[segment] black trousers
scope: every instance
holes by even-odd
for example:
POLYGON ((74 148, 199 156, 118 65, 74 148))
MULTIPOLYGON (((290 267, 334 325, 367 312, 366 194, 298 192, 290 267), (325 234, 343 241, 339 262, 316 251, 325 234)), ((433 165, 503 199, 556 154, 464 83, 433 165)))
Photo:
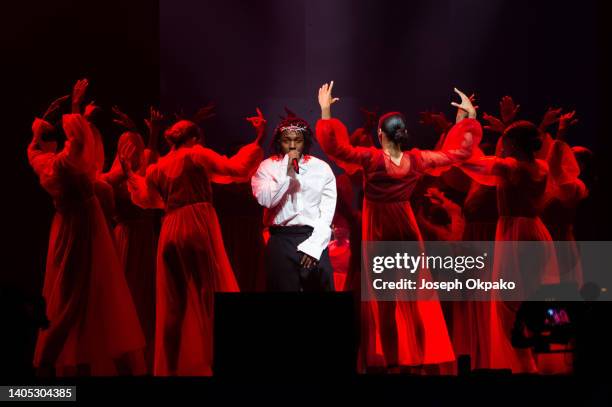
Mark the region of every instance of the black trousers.
POLYGON ((302 291, 334 291, 333 271, 327 249, 324 250, 317 265, 311 268, 304 268, 299 264, 303 254, 298 252, 297 247, 311 235, 313 228, 309 226, 272 226, 270 230, 270 236, 265 253, 265 262, 267 277, 267 291, 295 292, 302 291))

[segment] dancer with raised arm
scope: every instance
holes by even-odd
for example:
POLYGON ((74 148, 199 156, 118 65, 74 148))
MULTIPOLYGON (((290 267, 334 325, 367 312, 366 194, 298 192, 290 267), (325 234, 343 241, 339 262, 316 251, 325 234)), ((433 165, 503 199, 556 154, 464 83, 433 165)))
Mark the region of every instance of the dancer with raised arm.
MULTIPOLYGON (((535 157, 542 147, 542 134, 533 123, 526 121, 516 121, 505 129, 500 142, 499 156, 487 156, 461 168, 481 183, 497 186, 497 202, 499 214, 495 239, 496 241, 492 279, 498 279, 502 276, 509 281, 515 281, 526 297, 529 287, 533 288, 539 284, 554 284, 559 282, 559 272, 556 259, 555 248, 549 232, 540 218, 546 199, 547 186, 549 182, 549 168, 546 162, 535 157), (521 244, 525 241, 540 241, 535 251, 529 253, 532 264, 540 264, 538 276, 525 275, 519 261, 524 254, 521 244)), ((518 349, 512 346, 510 337, 520 303, 515 301, 511 302, 504 302, 496 296, 492 296, 489 325, 489 336, 484 347, 490 351, 488 363, 491 368, 509 368, 516 373, 534 372, 537 370, 531 349, 518 349)))
POLYGON ((213 298, 215 292, 235 292, 239 289, 226 254, 216 213, 212 203, 211 182, 247 179, 261 160, 263 152, 260 146, 265 131, 265 120, 258 109, 258 116, 250 119, 256 130, 257 140, 241 148, 235 156, 228 158, 198 144, 201 137, 201 129, 194 123, 187 120, 180 120, 165 131, 165 138, 171 146, 171 151, 156 163, 148 167, 144 177, 132 171, 131 160, 136 148, 128 143, 120 153, 121 166, 128 177, 128 186, 133 202, 143 208, 158 208, 166 210, 159 238, 157 255, 155 359, 154 374, 159 376, 178 375, 212 375, 213 333, 213 298))
MULTIPOLYGON (((155 329, 155 279, 157 244, 159 229, 160 211, 153 209, 143 209, 134 204, 131 200, 126 177, 122 170, 118 152, 111 169, 100 177, 112 186, 114 199, 114 217, 115 225, 113 231, 115 245, 134 301, 147 343, 145 355, 147 362, 148 371, 152 373, 153 365, 155 329)), ((148 166, 157 160, 157 139, 161 129, 162 115, 152 107, 150 110, 148 146, 145 146, 142 136, 135 130, 135 126, 129 125, 127 116, 115 109, 115 114, 121 113, 124 119, 114 121, 127 130, 119 138, 117 152, 122 151, 128 143, 136 147, 130 161, 131 171, 144 177, 148 166)))
MULTIPOLYGON (((98 168, 96 161, 96 143, 87 121, 79 112, 79 105, 88 86, 87 80, 79 80, 74 87, 72 99, 74 113, 63 115, 62 123, 66 138, 63 149, 57 152, 57 130, 44 119, 35 119, 33 126, 33 139, 28 148, 28 160, 39 178, 41 186, 52 196, 56 210, 51 227, 43 291, 51 327, 40 332, 35 348, 34 365, 42 375, 88 375, 143 374, 145 370, 143 351, 145 344, 134 305, 102 211, 94 190, 98 168)), ((57 110, 60 106, 56 104, 52 110, 57 110)))
MULTIPOLYGON (((363 241, 423 241, 410 204, 410 197, 418 179, 424 171, 461 162, 471 157, 473 147, 477 145, 482 135, 480 124, 475 120, 476 112, 467 96, 457 90, 462 103, 453 103, 459 110, 456 124, 449 132, 443 147, 440 151, 406 150, 406 145, 410 140, 403 114, 391 111, 380 118, 378 126, 378 136, 383 149, 351 146, 346 128, 341 121, 331 117, 331 105, 339 99, 332 97, 333 83, 323 85, 319 90, 319 101, 322 115, 317 124, 316 134, 320 144, 326 153, 335 159, 362 166, 365 174, 365 195, 363 209, 363 241)), ((362 303, 362 366, 392 369, 401 366, 420 366, 451 362, 455 358, 440 305, 437 300, 412 302, 404 301, 370 301, 362 303)))

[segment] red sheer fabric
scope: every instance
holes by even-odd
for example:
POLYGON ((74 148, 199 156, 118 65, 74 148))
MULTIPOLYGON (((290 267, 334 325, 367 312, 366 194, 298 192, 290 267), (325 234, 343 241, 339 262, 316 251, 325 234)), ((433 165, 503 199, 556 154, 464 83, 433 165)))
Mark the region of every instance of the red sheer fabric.
POLYGON ((88 121, 89 128, 91 132, 93 139, 94 144, 93 151, 93 156, 95 164, 97 174, 101 173, 104 167, 105 161, 105 156, 103 140, 102 136, 98 128, 92 123, 88 121))
POLYGON ((265 291, 264 249, 265 245, 262 235, 263 229, 262 219, 263 209, 253 198, 250 182, 246 183, 238 183, 213 185, 214 204, 220 223, 224 245, 241 292, 265 291))
MULTIPOLYGON (((56 210, 51 228, 43 293, 47 303, 47 314, 51 322, 50 328, 40 332, 35 350, 34 367, 55 367, 57 373, 81 371, 84 366, 91 375, 112 375, 118 373, 113 362, 131 353, 136 354, 144 348, 145 344, 136 312, 100 205, 94 193, 95 171, 95 148, 94 138, 85 119, 78 114, 63 116, 63 124, 67 139, 63 150, 58 153, 41 151, 35 138, 28 150, 28 157, 44 188, 53 198, 56 210)), ((131 366, 133 373, 144 373, 144 364, 131 366)))
POLYGON ((467 241, 493 241, 495 237, 496 226, 498 218, 497 201, 497 194, 496 187, 482 185, 476 182, 473 182, 463 204, 463 213, 465 220, 465 226, 462 240, 467 241))
POLYGON ((349 236, 349 228, 345 219, 340 217, 334 217, 333 226, 333 237, 328 246, 329 256, 333 271, 334 285, 335 291, 346 291, 346 286, 347 276, 349 276, 349 269, 351 257, 351 250, 349 236))
POLYGON ((353 182, 347 174, 341 174, 336 177, 337 199, 336 210, 333 221, 333 239, 329 245, 329 254, 334 272, 335 287, 336 291, 350 291, 359 282, 354 279, 359 277, 361 238, 361 219, 359 211, 353 208, 354 195, 353 182))
POLYGON ((159 376, 174 375, 212 375, 213 329, 213 297, 215 292, 238 292, 238 286, 227 257, 216 212, 212 204, 211 181, 230 178, 243 179, 256 168, 263 155, 261 148, 254 143, 243 147, 232 159, 222 156, 209 149, 198 146, 180 148, 172 151, 147 169, 147 177, 130 176, 129 187, 133 202, 144 208, 164 208, 166 212, 159 237, 157 260, 157 294, 154 374, 159 376))
MULTIPOLYGON (((153 367, 155 323, 155 279, 157 244, 158 236, 159 212, 151 209, 143 209, 132 203, 125 178, 117 156, 109 173, 102 174, 101 178, 112 185, 114 200, 114 218, 115 224, 113 232, 116 249, 139 317, 147 345, 145 353, 148 371, 152 373, 153 367)), ((117 150, 120 151, 126 143, 131 143, 136 149, 136 153, 133 158, 133 165, 137 173, 144 174, 147 164, 153 155, 149 150, 145 150, 144 143, 141 136, 134 132, 125 132, 120 137, 117 150)))
MULTIPOLYGON (((548 153, 546 157, 550 172, 550 180, 547 192, 547 205, 541 216, 555 243, 559 267, 559 278, 561 282, 576 284, 577 289, 583 285, 583 272, 579 249, 575 241, 574 228, 577 205, 589 194, 585 185, 578 177, 580 173, 580 168, 571 147, 563 141, 550 139, 549 142, 548 153)), ((568 353, 538 354, 537 365, 540 373, 571 373, 572 360, 568 353)))
MULTIPOLYGON (((316 132, 317 138, 323 149, 330 157, 362 167, 365 175, 365 195, 363 211, 363 241, 422 240, 410 203, 410 197, 422 172, 438 167, 451 165, 469 158, 473 152, 474 142, 480 139, 482 131, 477 121, 468 119, 462 121, 450 131, 446 142, 450 149, 437 152, 414 150, 404 153, 399 164, 395 164, 383 151, 372 147, 353 147, 349 144, 347 129, 338 119, 318 120, 316 132)), ((437 300, 413 302, 401 301, 378 302, 374 301, 362 302, 362 343, 361 362, 367 366, 380 366, 436 364, 455 360, 440 304, 437 300)))
POLYGON ((576 215, 576 209, 580 202, 587 197, 588 191, 584 183, 579 179, 580 169, 573 151, 564 141, 554 140, 551 145, 547 159, 550 171, 551 182, 547 192, 547 204, 542 217, 554 241, 558 241, 557 246, 557 253, 560 267, 559 271, 561 281, 576 283, 579 288, 583 282, 583 272, 578 248, 575 241, 574 226, 576 215))
MULTIPOLYGON (((374 147, 370 134, 363 128, 357 128, 350 136, 348 142, 353 146, 358 146, 367 148, 374 147)), ((362 168, 358 163, 354 163, 347 161, 345 161, 335 156, 328 156, 336 165, 344 170, 348 175, 352 176, 362 170, 362 168)))
MULTIPOLYGON (((537 159, 533 161, 519 161, 513 158, 484 157, 474 166, 466 169, 468 173, 477 180, 497 186, 497 203, 500 216, 496 227, 496 241, 503 241, 508 243, 495 245, 493 279, 503 277, 508 280, 515 281, 520 288, 521 282, 534 281, 533 277, 523 276, 517 260, 522 256, 519 241, 542 241, 540 254, 531 260, 540 262, 540 274, 536 280, 544 284, 559 283, 559 271, 554 245, 550 234, 540 218, 550 187, 549 167, 545 161, 537 159)), ((531 350, 512 348, 510 335, 520 302, 503 302, 494 296, 491 305, 490 328, 488 342, 490 350, 490 363, 492 368, 510 368, 515 372, 533 372, 537 370, 531 350)))
MULTIPOLYGON (((489 357, 491 352, 489 336, 491 313, 491 306, 489 302, 477 301, 454 301, 451 306, 452 314, 452 332, 451 336, 456 355, 469 355, 471 359, 471 369, 484 369, 491 368, 489 357)), ((474 182, 464 202, 463 209, 465 220, 465 226, 462 241, 494 241, 498 216, 497 209, 497 194, 496 187, 484 186, 474 182)))

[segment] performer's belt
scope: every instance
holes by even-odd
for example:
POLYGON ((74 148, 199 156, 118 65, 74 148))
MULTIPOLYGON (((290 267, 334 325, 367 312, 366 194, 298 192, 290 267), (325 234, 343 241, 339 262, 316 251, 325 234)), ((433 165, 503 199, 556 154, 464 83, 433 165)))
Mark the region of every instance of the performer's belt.
POLYGON ((313 232, 313 227, 305 225, 299 225, 295 226, 270 226, 269 231, 271 235, 309 235, 313 232))

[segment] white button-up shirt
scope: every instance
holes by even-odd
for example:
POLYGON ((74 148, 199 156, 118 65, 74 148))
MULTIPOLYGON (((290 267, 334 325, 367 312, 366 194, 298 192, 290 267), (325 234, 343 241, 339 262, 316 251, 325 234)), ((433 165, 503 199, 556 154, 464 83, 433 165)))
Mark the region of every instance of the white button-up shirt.
POLYGON ((253 193, 260 205, 264 206, 264 226, 309 226, 313 227, 312 235, 298 246, 298 250, 318 260, 330 241, 331 233, 331 225, 335 210, 337 195, 335 177, 329 165, 325 162, 315 157, 301 158, 299 164, 299 174, 287 175, 288 155, 285 155, 282 160, 275 157, 268 158, 261 163, 251 182, 253 193))

